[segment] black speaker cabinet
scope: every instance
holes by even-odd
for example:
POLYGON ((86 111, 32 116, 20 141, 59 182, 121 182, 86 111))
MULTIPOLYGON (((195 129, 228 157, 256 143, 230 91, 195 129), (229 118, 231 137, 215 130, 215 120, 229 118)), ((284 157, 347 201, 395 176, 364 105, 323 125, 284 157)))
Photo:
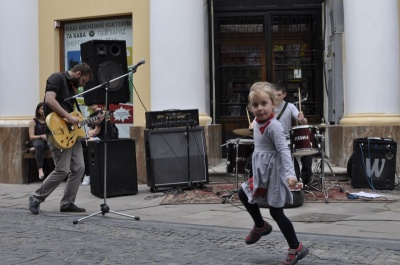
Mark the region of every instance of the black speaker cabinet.
POLYGON ((145 130, 145 146, 146 158, 147 180, 147 185, 153 189, 160 187, 173 187, 184 186, 188 187, 196 183, 209 183, 207 152, 203 127, 189 127, 187 128, 177 128, 165 129, 145 130))
MULTIPOLYGON (((134 195, 138 193, 137 174, 135 151, 135 141, 132 139, 121 139, 107 140, 107 183, 106 188, 107 198, 112 197, 131 195, 134 195)), ((88 141, 88 156, 90 176, 91 181, 90 182, 91 193, 100 198, 104 198, 104 141, 88 141)))
POLYGON ((390 138, 359 138, 354 140, 353 149, 353 163, 351 173, 351 185, 355 188, 368 188, 386 190, 393 190, 394 188, 396 164, 397 143, 390 138))
MULTIPOLYGON (((126 42, 119 40, 91 40, 80 45, 82 62, 86 63, 91 67, 93 74, 93 80, 87 82, 84 88, 85 91, 97 86, 105 83, 126 74, 128 70, 127 63, 126 42)), ((108 92, 108 103, 124 103, 130 101, 130 94, 128 76, 126 76, 109 83, 108 92)), ((105 104, 105 88, 99 88, 84 94, 84 100, 86 105, 99 104, 105 104)))

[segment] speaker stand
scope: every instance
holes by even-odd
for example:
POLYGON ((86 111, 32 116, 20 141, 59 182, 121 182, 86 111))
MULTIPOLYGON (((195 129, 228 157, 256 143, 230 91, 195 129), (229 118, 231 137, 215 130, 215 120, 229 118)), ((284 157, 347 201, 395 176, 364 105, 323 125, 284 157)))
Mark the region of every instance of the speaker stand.
POLYGON ((186 126, 186 131, 187 145, 187 163, 188 174, 187 172, 188 178, 188 188, 190 188, 192 187, 191 178, 190 158, 190 141, 189 137, 190 137, 189 125, 187 123, 186 126))
MULTIPOLYGON (((187 141, 186 140, 187 144, 187 189, 189 189, 193 188, 193 185, 191 181, 191 176, 190 157, 190 138, 189 140, 190 134, 189 125, 187 124, 186 123, 185 134, 187 141)), ((183 194, 184 192, 182 189, 182 187, 176 187, 176 188, 172 193, 175 195, 183 194)))
MULTIPOLYGON (((104 196, 104 203, 100 205, 100 211, 99 211, 87 216, 73 221, 73 224, 76 224, 84 220, 99 214, 105 215, 107 213, 112 213, 123 216, 135 219, 136 220, 140 220, 140 217, 136 216, 133 216, 122 213, 111 211, 109 207, 106 202, 107 194, 106 190, 107 182, 107 143, 108 139, 107 124, 107 117, 105 117, 104 124, 105 128, 104 135, 104 188, 103 192, 104 196)), ((104 86, 105 88, 105 114, 107 114, 108 110, 108 95, 109 85, 110 81, 107 82, 97 87, 101 87, 104 86)), ((127 75, 124 75, 120 77, 113 80, 115 80, 127 75)))
POLYGON ((173 195, 177 195, 185 193, 184 192, 181 187, 176 187, 178 188, 174 189, 174 191, 172 193, 173 195))

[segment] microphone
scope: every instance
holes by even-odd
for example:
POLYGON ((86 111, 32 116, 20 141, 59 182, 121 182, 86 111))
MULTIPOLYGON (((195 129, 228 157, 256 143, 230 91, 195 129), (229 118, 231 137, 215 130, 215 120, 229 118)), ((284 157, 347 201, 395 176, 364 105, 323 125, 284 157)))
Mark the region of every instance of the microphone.
POLYGON ((130 71, 133 71, 131 72, 135 73, 137 69, 140 65, 145 64, 145 60, 142 58, 137 64, 132 67, 130 71))

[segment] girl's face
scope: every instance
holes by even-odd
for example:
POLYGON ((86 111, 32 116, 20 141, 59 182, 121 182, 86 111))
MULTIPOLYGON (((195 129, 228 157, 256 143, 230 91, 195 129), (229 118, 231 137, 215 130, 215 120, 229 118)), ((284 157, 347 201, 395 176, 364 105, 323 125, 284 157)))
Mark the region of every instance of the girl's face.
POLYGON ((273 104, 271 98, 269 94, 265 92, 257 92, 259 93, 254 93, 250 98, 251 111, 255 116, 258 120, 263 121, 267 120, 267 119, 271 114, 273 111, 273 104))
POLYGON ((38 109, 38 113, 42 116, 44 116, 44 111, 43 106, 38 109))

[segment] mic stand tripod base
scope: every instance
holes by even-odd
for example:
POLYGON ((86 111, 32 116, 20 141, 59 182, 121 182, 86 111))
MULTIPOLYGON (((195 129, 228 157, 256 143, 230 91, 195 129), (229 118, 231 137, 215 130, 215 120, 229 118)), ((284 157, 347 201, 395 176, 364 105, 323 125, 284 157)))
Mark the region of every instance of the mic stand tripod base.
POLYGON ((240 138, 237 138, 235 144, 236 153, 235 164, 235 175, 236 185, 235 190, 232 191, 228 194, 222 195, 222 203, 225 204, 227 200, 231 201, 236 193, 238 193, 238 169, 239 163, 238 165, 239 157, 239 146, 240 138))
POLYGON ((222 198, 222 202, 224 205, 227 201, 231 201, 233 198, 236 192, 237 193, 238 193, 238 189, 234 189, 236 190, 230 192, 229 194, 225 194, 221 196, 222 198))
POLYGON ((133 216, 126 214, 113 211, 112 212, 107 204, 102 204, 100 205, 101 209, 102 210, 87 216, 80 219, 76 220, 73 221, 73 225, 74 224, 80 223, 79 222, 101 213, 103 215, 110 212, 115 214, 127 217, 132 218, 136 220, 140 220, 140 217, 136 216, 133 216))

